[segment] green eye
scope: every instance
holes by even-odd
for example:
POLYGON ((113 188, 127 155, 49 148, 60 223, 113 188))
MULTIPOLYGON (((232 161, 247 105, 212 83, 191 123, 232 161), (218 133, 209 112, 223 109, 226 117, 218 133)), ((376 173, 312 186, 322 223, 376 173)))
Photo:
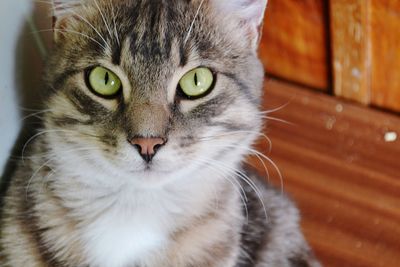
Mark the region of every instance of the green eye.
POLYGON ((199 97, 203 95, 209 91, 213 85, 214 81, 214 76, 210 69, 204 67, 200 67, 192 70, 185 74, 180 80, 179 85, 183 93, 188 97, 199 97))
POLYGON ((90 71, 88 79, 91 88, 98 94, 104 96, 112 96, 119 92, 121 88, 121 82, 117 75, 114 74, 114 73, 107 69, 102 67, 96 67, 90 71))

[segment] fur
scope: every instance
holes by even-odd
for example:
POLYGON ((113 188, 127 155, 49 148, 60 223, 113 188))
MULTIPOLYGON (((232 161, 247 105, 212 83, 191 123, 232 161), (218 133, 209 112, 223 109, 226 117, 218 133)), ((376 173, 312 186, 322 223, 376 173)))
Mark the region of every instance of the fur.
POLYGON ((262 93, 263 71, 256 48, 266 0, 193 1, 181 0, 59 0, 54 3, 55 20, 55 47, 46 71, 47 95, 41 129, 26 143, 23 154, 4 197, 1 213, 0 267, 251 267, 319 267, 300 231, 298 211, 288 198, 260 180, 257 175, 242 163, 246 155, 253 152, 251 145, 260 135, 263 114, 259 110, 262 93), (176 85, 185 73, 198 66, 205 66, 213 70, 216 79, 214 89, 202 98, 190 100, 180 97, 176 85), (113 71, 121 79, 123 91, 113 98, 100 97, 89 90, 85 81, 86 72, 95 66, 103 66, 113 71), (129 141, 134 137, 164 137, 168 142, 159 150, 150 163, 145 162, 129 141))

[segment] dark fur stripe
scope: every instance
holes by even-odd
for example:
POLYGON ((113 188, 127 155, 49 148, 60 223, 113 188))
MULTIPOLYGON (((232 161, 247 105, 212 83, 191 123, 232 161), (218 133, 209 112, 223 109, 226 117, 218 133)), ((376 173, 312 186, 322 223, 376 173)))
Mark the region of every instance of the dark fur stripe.
POLYGON ((21 214, 24 214, 24 218, 20 218, 19 222, 24 230, 26 231, 25 235, 31 237, 32 237, 32 242, 34 242, 41 258, 41 261, 48 266, 55 267, 70 267, 61 262, 56 259, 55 253, 50 250, 47 245, 44 241, 42 237, 46 229, 42 229, 39 225, 38 219, 34 212, 34 206, 36 201, 31 192, 28 191, 26 194, 26 198, 23 198, 20 203, 20 207, 21 214))
POLYGON ((290 267, 308 267, 310 266, 306 260, 301 256, 292 258, 289 259, 290 265, 290 267))
POLYGON ((89 125, 93 123, 93 121, 91 120, 84 121, 73 118, 66 116, 62 116, 64 117, 54 117, 52 118, 52 122, 57 126, 61 128, 66 126, 77 125, 89 125))
POLYGON ((103 117, 105 116, 109 113, 107 109, 103 106, 87 95, 78 89, 74 89, 70 93, 66 95, 67 97, 80 113, 89 115, 95 118, 101 116, 99 117, 103 117))
MULTIPOLYGON (((266 237, 272 226, 268 223, 263 211, 260 201, 253 190, 246 183, 242 182, 242 185, 245 189, 248 200, 246 203, 247 204, 248 216, 249 221, 243 227, 241 237, 241 249, 246 252, 246 256, 242 256, 240 260, 240 264, 235 267, 253 267, 255 262, 259 261, 258 254, 265 245, 267 239, 266 237), (266 238, 259 238, 264 236, 266 238)), ((243 208, 243 212, 246 217, 245 206, 243 208)))
POLYGON ((182 67, 186 65, 188 60, 187 53, 186 49, 185 49, 183 44, 181 44, 179 52, 180 52, 180 66, 182 67))
POLYGON ((199 119, 207 121, 209 121, 210 118, 218 116, 226 110, 226 107, 230 105, 232 101, 231 100, 225 93, 223 93, 199 105, 190 112, 190 115, 191 119, 199 119))
POLYGON ((230 79, 239 87, 246 97, 250 102, 258 105, 260 103, 261 99, 259 99, 255 98, 250 89, 249 86, 236 75, 231 73, 223 73, 224 75, 230 79))
POLYGON ((115 65, 120 65, 121 59, 121 47, 116 45, 115 45, 113 50, 112 57, 112 63, 115 65))

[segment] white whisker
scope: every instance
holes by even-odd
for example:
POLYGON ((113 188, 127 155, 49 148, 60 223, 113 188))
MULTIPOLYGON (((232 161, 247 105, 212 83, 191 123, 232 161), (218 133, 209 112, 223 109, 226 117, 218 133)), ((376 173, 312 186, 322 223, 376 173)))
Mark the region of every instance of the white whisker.
POLYGON ((51 129, 52 130, 44 130, 35 134, 28 139, 25 143, 22 149, 21 156, 23 164, 25 161, 25 157, 24 157, 27 146, 35 139, 44 134, 57 132, 70 133, 78 134, 89 136, 94 138, 98 138, 98 136, 93 135, 80 132, 71 130, 51 129))
MULTIPOLYGON (((266 160, 274 167, 278 174, 280 180, 281 188, 281 192, 283 195, 284 187, 283 180, 283 176, 281 172, 275 162, 271 159, 262 153, 256 150, 257 149, 247 148, 247 150, 251 152, 253 154, 262 158, 266 160)), ((246 147, 239 147, 243 149, 246 147)))
POLYGON ((247 203, 248 201, 246 193, 241 184, 235 179, 230 180, 228 175, 221 169, 219 165, 214 163, 212 159, 208 159, 204 158, 204 159, 197 158, 196 160, 191 160, 194 162, 198 162, 201 164, 205 164, 216 172, 224 179, 228 181, 239 195, 244 206, 246 216, 246 220, 248 223, 248 212, 247 203))
POLYGON ((264 154, 255 149, 243 146, 238 145, 234 145, 225 144, 221 145, 214 145, 214 147, 227 147, 243 149, 245 151, 247 151, 256 156, 257 158, 260 157, 265 160, 266 160, 273 166, 277 173, 279 177, 281 186, 281 193, 283 193, 284 184, 283 183, 283 176, 277 165, 268 157, 264 154))
POLYGON ((200 12, 202 6, 205 0, 202 0, 201 3, 200 3, 193 20, 192 21, 190 26, 188 30, 188 32, 184 40, 184 44, 185 46, 190 36, 194 26, 194 24, 200 12))
POLYGON ((227 165, 224 162, 213 159, 214 163, 218 164, 220 168, 221 167, 226 169, 225 170, 229 172, 232 175, 239 178, 243 181, 250 186, 250 188, 254 191, 262 206, 267 220, 268 218, 266 208, 263 200, 261 192, 252 180, 242 171, 227 165))
POLYGON ((43 110, 35 112, 26 116, 21 119, 21 121, 27 120, 28 119, 32 117, 36 117, 41 118, 38 115, 53 111, 53 109, 45 109, 47 110, 43 110))
MULTIPOLYGON (((63 15, 67 15, 65 14, 69 12, 79 18, 92 28, 96 33, 102 40, 105 43, 106 47, 96 40, 95 39, 84 34, 73 30, 63 29, 57 29, 57 31, 64 32, 79 34, 79 35, 84 36, 90 39, 98 44, 105 50, 109 49, 110 50, 111 50, 110 46, 106 40, 96 28, 89 21, 79 14, 72 9, 77 6, 78 6, 78 1, 72 1, 69 3, 61 3, 57 5, 57 9, 66 10, 63 15)), ((49 2, 42 0, 34 0, 40 3, 50 4, 52 7, 53 14, 56 8, 54 5, 54 1, 49 2)), ((41 31, 36 31, 39 32, 43 32, 41 31)), ((47 31, 49 30, 44 30, 47 31)))
POLYGON ((111 38, 112 38, 113 35, 110 28, 102 11, 101 10, 101 9, 98 4, 97 0, 94 0, 94 2, 98 10, 99 11, 105 26, 111 38))
POLYGON ((109 44, 106 40, 97 29, 98 28, 96 28, 87 20, 82 16, 72 10, 68 11, 70 12, 79 18, 91 27, 102 40, 106 45, 109 50, 111 50, 111 48, 109 44))
POLYGON ((268 110, 261 111, 260 113, 264 114, 268 114, 276 112, 280 110, 281 110, 287 106, 291 103, 294 97, 292 97, 292 99, 291 99, 286 103, 276 108, 275 108, 268 110))
POLYGON ((270 116, 263 116, 264 119, 276 121, 280 122, 294 126, 297 124, 295 124, 285 120, 270 116))
POLYGON ((53 160, 54 159, 50 159, 48 160, 39 167, 32 175, 29 179, 26 187, 26 193, 25 191, 26 195, 26 200, 28 200, 28 193, 30 185, 35 176, 37 175, 39 171, 53 160))
POLYGON ((57 32, 66 33, 76 34, 84 37, 87 38, 92 41, 99 45, 103 50, 107 50, 107 47, 106 47, 98 41, 95 39, 87 35, 77 31, 66 29, 60 29, 54 28, 56 29, 52 29, 40 30, 36 32, 46 32, 53 31, 57 32))
MULTIPOLYGON (((46 152, 48 153, 35 154, 34 156, 24 157, 24 159, 36 160, 38 159, 45 158, 49 159, 51 157, 55 157, 59 155, 55 152, 46 152)), ((85 147, 81 148, 76 148, 68 150, 63 150, 63 153, 77 152, 84 151, 101 151, 101 149, 97 147, 85 147)))
POLYGON ((42 182, 40 194, 42 194, 44 191, 46 185, 50 178, 54 176, 57 172, 53 169, 51 167, 51 171, 42 179, 42 182))
POLYGON ((197 158, 199 159, 195 159, 208 165, 207 166, 207 167, 211 167, 214 171, 218 172, 224 179, 231 183, 235 191, 239 194, 245 210, 246 218, 247 223, 249 218, 248 213, 248 209, 247 205, 248 199, 245 191, 243 187, 240 183, 240 182, 235 179, 231 180, 229 176, 226 175, 231 174, 233 173, 229 170, 227 174, 223 171, 227 169, 221 168, 221 166, 212 159, 203 159, 197 158))
POLYGON ((120 42, 117 29, 115 15, 114 6, 110 1, 112 15, 114 30, 114 35, 117 41, 118 46, 122 45, 120 43, 120 42))
POLYGON ((239 134, 254 134, 258 136, 262 137, 268 142, 269 148, 269 153, 271 152, 272 148, 272 142, 270 138, 266 135, 262 133, 255 131, 241 130, 237 130, 239 131, 233 131, 225 133, 223 133, 215 135, 206 136, 198 138, 197 140, 202 141, 210 141, 214 140, 218 137, 222 137, 227 136, 239 134))

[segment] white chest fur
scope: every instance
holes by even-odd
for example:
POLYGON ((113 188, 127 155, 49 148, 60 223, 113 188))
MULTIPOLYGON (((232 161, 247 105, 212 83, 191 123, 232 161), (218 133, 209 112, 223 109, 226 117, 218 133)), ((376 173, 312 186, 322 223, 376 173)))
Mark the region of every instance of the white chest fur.
POLYGON ((96 267, 123 267, 128 266, 134 262, 142 261, 146 255, 161 249, 167 241, 168 235, 167 231, 159 221, 147 218, 139 215, 134 216, 116 212, 112 212, 95 221, 86 232, 84 238, 87 243, 87 254, 96 267))
POLYGON ((149 195, 148 198, 139 200, 135 198, 130 202, 126 199, 118 199, 115 204, 103 212, 91 223, 87 225, 83 231, 83 238, 85 245, 86 254, 93 266, 100 267, 121 267, 132 266, 134 263, 143 261, 150 255, 162 250, 168 241, 168 236, 173 226, 172 218, 174 213, 173 207, 167 207, 149 195))
POLYGON ((113 199, 102 199, 103 203, 96 203, 100 206, 107 207, 110 203, 114 203, 110 207, 105 209, 88 224, 82 230, 82 237, 85 248, 85 252, 86 256, 89 260, 90 266, 101 267, 123 267, 134 266, 135 263, 148 262, 156 255, 161 256, 162 251, 171 244, 170 235, 178 227, 185 223, 188 217, 196 216, 202 213, 204 208, 208 206, 208 201, 212 199, 210 190, 203 190, 204 183, 195 185, 196 190, 181 191, 159 190, 146 193, 140 192, 125 192, 117 196, 113 199))

